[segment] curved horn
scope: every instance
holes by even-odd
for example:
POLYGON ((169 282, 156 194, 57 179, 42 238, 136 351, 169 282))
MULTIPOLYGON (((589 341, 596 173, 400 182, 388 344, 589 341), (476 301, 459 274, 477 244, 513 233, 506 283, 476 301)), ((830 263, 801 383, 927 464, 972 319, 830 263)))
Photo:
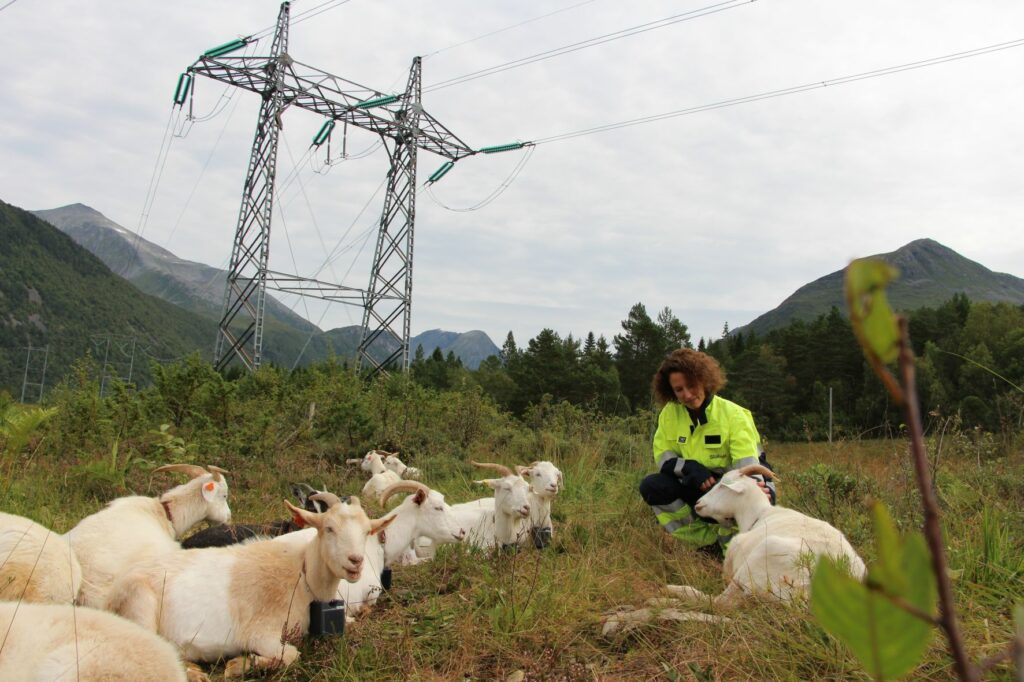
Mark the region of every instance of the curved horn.
POLYGON ((380 499, 382 506, 386 504, 391 495, 401 492, 406 492, 411 493, 422 492, 427 496, 430 492, 430 488, 419 482, 407 480, 392 484, 382 491, 380 499))
POLYGON ((154 469, 154 473, 159 472, 177 472, 187 474, 190 478, 194 478, 208 474, 207 470, 200 466, 192 464, 185 464, 174 464, 164 465, 154 469))
POLYGON ((781 482, 782 479, 776 474, 769 469, 760 464, 750 464, 740 468, 739 471, 742 475, 748 476, 751 474, 760 474, 773 479, 774 481, 781 482))
POLYGON ((212 474, 215 481, 219 482, 224 480, 222 474, 230 474, 229 471, 213 465, 207 465, 207 470, 212 474))
MULTIPOLYGON (((326 502, 328 509, 329 509, 335 505, 341 503, 341 499, 332 493, 328 492, 319 492, 313 495, 310 495, 308 499, 326 502)), ((356 498, 350 498, 350 503, 352 499, 358 499, 356 498)))
POLYGON ((471 461, 471 464, 478 467, 491 469, 499 473, 503 476, 512 476, 517 475, 510 469, 503 465, 495 463, 479 463, 475 461, 471 461))

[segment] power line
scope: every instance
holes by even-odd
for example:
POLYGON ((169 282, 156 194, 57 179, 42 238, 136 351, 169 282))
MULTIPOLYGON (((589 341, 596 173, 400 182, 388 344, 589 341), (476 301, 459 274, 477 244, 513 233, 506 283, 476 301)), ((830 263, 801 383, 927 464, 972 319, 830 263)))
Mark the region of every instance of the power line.
POLYGON ((504 32, 551 16, 589 4, 596 0, 585 0, 569 6, 568 6, 510 25, 440 49, 424 55, 424 59, 434 56, 443 52, 463 46, 504 32))
POLYGON ((0 11, 2 11, 7 8, 14 4, 18 0, 11 0, 2 6, 0 6, 0 11))
POLYGON ((1024 46, 1024 38, 1006 42, 908 63, 806 84, 779 89, 658 114, 651 115, 550 136, 533 140, 536 145, 627 127, 728 107, 800 93, 810 90, 846 84, 940 64, 978 56, 1017 47, 1024 46))
MULTIPOLYGON (((292 17, 291 24, 293 26, 298 23, 312 18, 337 7, 350 2, 350 0, 329 0, 305 11, 296 13, 295 17, 292 17)), ((252 35, 251 38, 258 41, 273 34, 277 25, 272 25, 252 35)))
POLYGON ((480 70, 432 84, 423 88, 423 92, 429 92, 459 84, 512 69, 627 37, 636 35, 682 22, 721 12, 755 2, 757 0, 728 0, 722 2, 614 32, 595 37, 480 70))

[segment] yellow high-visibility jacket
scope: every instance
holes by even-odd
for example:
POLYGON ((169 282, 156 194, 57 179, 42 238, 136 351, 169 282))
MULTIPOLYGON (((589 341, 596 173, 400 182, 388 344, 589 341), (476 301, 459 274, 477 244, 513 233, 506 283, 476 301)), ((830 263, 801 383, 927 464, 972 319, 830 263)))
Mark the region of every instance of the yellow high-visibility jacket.
MULTIPOLYGON (((713 394, 702 411, 697 414, 696 424, 685 406, 675 401, 666 404, 659 415, 658 426, 653 439, 653 457, 659 469, 665 461, 673 457, 696 461, 720 475, 726 471, 757 462, 762 451, 761 440, 750 411, 733 402, 713 394)), ((688 506, 673 511, 664 511, 657 514, 659 523, 676 538, 701 547, 718 541, 720 536, 730 536, 734 531, 702 520, 696 517, 688 506)))

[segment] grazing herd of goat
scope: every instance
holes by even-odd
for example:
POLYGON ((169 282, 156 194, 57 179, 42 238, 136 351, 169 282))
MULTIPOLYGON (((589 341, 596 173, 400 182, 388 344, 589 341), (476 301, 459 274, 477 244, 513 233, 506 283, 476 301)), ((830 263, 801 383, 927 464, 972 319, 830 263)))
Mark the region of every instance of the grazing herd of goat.
POLYGON ((300 507, 285 501, 291 519, 252 525, 232 525, 225 469, 175 463, 154 470, 186 474, 190 480, 156 497, 133 496, 117 498, 61 536, 27 518, 0 512, 0 659, 0 680, 198 680, 208 678, 197 663, 227 660, 223 676, 231 679, 259 669, 292 664, 300 653, 294 644, 310 631, 310 605, 344 599, 347 620, 371 606, 384 588, 383 573, 391 566, 429 561, 437 544, 465 542, 481 549, 533 543, 542 548, 551 538, 551 500, 561 488, 562 474, 548 461, 512 470, 500 464, 473 464, 499 472, 502 477, 477 481, 494 489, 494 497, 451 507, 441 493, 416 480, 421 472, 402 463, 397 454, 374 450, 356 462, 371 475, 361 494, 386 508, 398 493, 406 496, 378 519, 369 519, 358 497, 342 497, 301 484, 292 486, 300 507), (203 521, 215 525, 186 537, 192 528, 203 521))
MULTIPOLYGON (((207 680, 198 663, 225 660, 224 678, 293 663, 300 654, 295 645, 309 632, 311 606, 342 598, 348 620, 374 603, 384 587, 384 569, 431 560, 439 544, 462 542, 483 550, 531 544, 542 550, 552 539, 551 504, 563 484, 562 473, 549 461, 512 469, 496 463, 472 463, 500 476, 475 482, 492 488, 493 496, 454 505, 420 481, 421 471, 404 465, 395 454, 376 450, 350 462, 371 475, 360 493, 385 508, 398 493, 406 497, 378 519, 369 519, 358 497, 342 497, 301 484, 292 487, 299 506, 286 502, 291 519, 253 525, 232 525, 225 469, 173 463, 154 471, 184 473, 191 479, 154 498, 137 496, 117 498, 61 536, 28 519, 0 512, 0 634, 0 680, 207 680), (216 525, 185 537, 202 520, 216 525)), ((863 576, 864 564, 841 532, 826 523, 781 506, 772 507, 750 475, 766 473, 757 465, 729 472, 697 503, 698 514, 739 527, 724 557, 725 592, 714 600, 691 587, 667 586, 677 600, 654 600, 645 608, 620 607, 603 618, 607 635, 652 619, 685 620, 721 618, 675 608, 696 603, 725 609, 752 595, 788 601, 808 591, 808 554, 843 557, 855 577, 863 576)))

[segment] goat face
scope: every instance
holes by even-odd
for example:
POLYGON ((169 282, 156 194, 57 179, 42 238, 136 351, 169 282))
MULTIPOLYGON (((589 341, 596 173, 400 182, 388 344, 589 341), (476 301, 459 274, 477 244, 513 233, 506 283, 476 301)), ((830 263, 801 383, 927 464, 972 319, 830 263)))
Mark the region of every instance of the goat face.
POLYGON ((513 517, 517 516, 529 518, 530 511, 529 498, 529 485, 524 479, 517 475, 510 475, 499 479, 487 479, 479 482, 491 487, 494 491, 495 505, 496 512, 513 517))
POLYGON ((231 521, 231 512, 228 502, 228 483, 223 476, 216 472, 202 477, 201 486, 202 498, 206 505, 205 520, 215 524, 225 524, 231 521))
POLYGON ((401 476, 403 475, 407 467, 395 454, 388 454, 383 461, 385 467, 401 476))
POLYGON ((730 471, 725 473, 717 483, 697 501, 694 510, 700 516, 712 518, 723 524, 734 521, 736 512, 742 497, 756 493, 762 495, 756 481, 738 471, 730 471))
POLYGON ((452 507, 446 503, 444 496, 439 492, 431 490, 428 495, 419 492, 412 496, 414 503, 418 505, 420 510, 417 520, 415 533, 417 537, 424 536, 439 544, 463 541, 467 531, 460 524, 452 507))
POLYGON ((529 481, 532 492, 541 497, 552 498, 561 490, 563 483, 562 472, 550 462, 546 461, 532 463, 527 469, 520 468, 520 475, 529 481))
POLYGON ((388 469, 384 463, 384 456, 387 452, 379 450, 371 450, 365 454, 359 467, 364 471, 371 474, 380 473, 388 469))
POLYGON ((306 524, 317 529, 320 559, 334 576, 349 582, 358 582, 362 572, 364 561, 364 548, 368 536, 377 533, 391 523, 392 518, 372 520, 368 518, 357 497, 331 504, 327 511, 322 513, 314 513, 295 507, 286 501, 288 508, 295 514, 299 515, 306 524))

